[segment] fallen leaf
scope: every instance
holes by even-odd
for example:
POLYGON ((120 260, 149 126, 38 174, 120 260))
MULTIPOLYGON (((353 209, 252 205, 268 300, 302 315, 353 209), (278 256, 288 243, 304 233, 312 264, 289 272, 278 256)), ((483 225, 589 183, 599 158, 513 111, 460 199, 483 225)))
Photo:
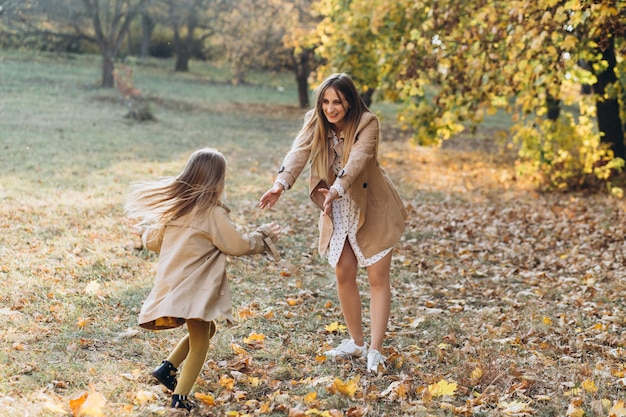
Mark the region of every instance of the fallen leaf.
POLYGON ((362 417, 366 416, 369 410, 368 407, 364 407, 357 406, 353 407, 352 407, 347 410, 346 415, 348 417, 362 417))
POLYGON ((248 352, 241 346, 235 343, 231 343, 230 346, 234 354, 239 355, 247 355, 248 352))
POLYGON ((346 331, 347 327, 343 325, 338 322, 334 322, 325 326, 325 331, 328 333, 334 333, 338 332, 342 333, 346 331))
POLYGON ((582 417, 585 415, 585 411, 581 408, 577 407, 573 404, 570 404, 566 413, 566 416, 571 417, 582 417))
POLYGON ((309 405, 313 403, 317 398, 317 394, 315 391, 311 391, 313 392, 310 392, 305 396, 303 400, 306 405, 309 405))
POLYGON ((598 391, 598 389, 594 381, 587 379, 583 381, 581 385, 584 390, 590 393, 594 393, 598 391))
POLYGON ((230 391, 232 391, 234 388, 236 382, 234 378, 229 377, 226 375, 222 375, 219 381, 220 385, 226 389, 230 391))
POLYGON ((210 394, 206 394, 198 392, 194 392, 194 397, 203 403, 208 406, 212 406, 215 405, 215 401, 213 396, 210 394))
POLYGON ((625 404, 623 400, 617 400, 610 409, 609 412, 609 417, 626 417, 626 409, 625 404))
POLYGON ((470 377, 472 380, 476 380, 480 379, 483 375, 483 372, 482 368, 478 367, 477 367, 471 372, 470 377))
POLYGON ((510 416, 515 417, 531 415, 535 411, 528 404, 523 402, 517 401, 510 402, 498 402, 498 408, 501 413, 506 416, 510 416))
POLYGON ((353 398, 358 389, 358 384, 361 377, 357 375, 356 377, 349 380, 345 382, 340 379, 341 378, 336 378, 329 388, 328 388, 330 392, 334 393, 338 392, 353 398))
POLYGON ((158 396, 154 393, 149 391, 142 390, 144 391, 139 391, 135 393, 134 400, 134 404, 139 405, 143 405, 143 404, 152 400, 158 400, 158 396))
POLYGON ((92 281, 86 286, 85 291, 85 293, 89 295, 97 295, 100 289, 101 285, 96 281, 92 281))
POLYGON ((249 336, 244 338, 243 341, 245 343, 250 347, 254 349, 261 349, 265 347, 264 341, 265 339, 265 335, 254 332, 252 332, 249 336))
POLYGON ((429 385, 427 389, 429 394, 433 397, 444 396, 449 396, 454 395, 457 388, 457 382, 447 382, 444 378, 437 383, 429 385))
POLYGON ((98 392, 92 387, 90 387, 90 391, 82 393, 79 397, 74 399, 70 399, 70 407, 74 416, 77 417, 103 417, 104 415, 103 408, 106 403, 106 400, 102 394, 98 392))

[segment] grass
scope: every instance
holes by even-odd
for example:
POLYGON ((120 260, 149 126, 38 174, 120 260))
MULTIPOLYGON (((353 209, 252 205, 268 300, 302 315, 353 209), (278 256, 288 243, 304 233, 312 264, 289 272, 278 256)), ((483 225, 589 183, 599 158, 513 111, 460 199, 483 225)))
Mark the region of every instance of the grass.
MULTIPOLYGON (((385 348, 389 369, 378 378, 366 375, 361 361, 334 364, 317 359, 325 347, 347 336, 339 330, 330 332, 325 326, 342 321, 331 269, 316 255, 316 215, 302 179, 271 213, 258 211, 257 200, 274 179, 274 174, 302 121, 295 88, 290 74, 253 74, 250 85, 230 87, 223 69, 193 62, 190 74, 173 74, 171 61, 133 62, 135 84, 149 100, 156 122, 134 123, 124 118, 127 109, 116 91, 98 89, 99 58, 88 56, 60 56, 1 51, 0 56, 0 296, 0 337, 0 413, 7 416, 70 416, 70 401, 85 393, 92 399, 106 398, 103 413, 116 416, 153 416, 165 414, 169 394, 151 380, 148 373, 172 348, 184 331, 146 332, 135 326, 138 312, 152 285, 157 256, 137 247, 122 210, 130 182, 178 173, 191 151, 210 145, 223 151, 228 159, 227 196, 233 219, 245 229, 272 220, 280 222, 286 233, 279 245, 284 259, 279 265, 260 255, 230 259, 229 270, 238 325, 233 328, 220 327, 194 392, 213 396, 214 406, 203 405, 198 415, 261 415, 278 416, 310 414, 388 416, 419 415, 565 415, 569 408, 609 416, 609 409, 625 398, 625 326, 626 254, 623 246, 626 217, 624 202, 601 195, 548 195, 535 193, 514 175, 509 165, 458 139, 442 149, 419 148, 389 135, 381 146, 381 162, 401 190, 411 215, 392 265, 393 293, 392 316, 385 348), (441 380, 458 384, 456 391, 441 397, 431 388, 441 380), (261 342, 246 340, 255 333, 265 336, 261 342), (356 391, 340 391, 341 382, 356 391)), ((358 275, 368 324, 366 275, 358 275)), ((384 104, 385 124, 393 136, 392 106, 384 104)))

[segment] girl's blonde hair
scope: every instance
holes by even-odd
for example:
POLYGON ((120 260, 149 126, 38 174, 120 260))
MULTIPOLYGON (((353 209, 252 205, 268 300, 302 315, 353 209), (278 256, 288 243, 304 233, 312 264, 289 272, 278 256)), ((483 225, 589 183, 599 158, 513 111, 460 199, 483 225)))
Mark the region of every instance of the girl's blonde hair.
POLYGON ((357 90, 353 81, 347 73, 335 73, 330 76, 319 86, 314 90, 315 107, 310 118, 305 121, 301 134, 308 136, 308 140, 303 141, 305 147, 310 149, 310 159, 311 165, 326 182, 328 186, 332 185, 332 176, 329 171, 330 163, 330 150, 327 138, 332 128, 325 116, 322 107, 324 94, 328 88, 332 88, 341 93, 346 100, 343 104, 346 108, 345 122, 344 126, 343 165, 345 166, 352 147, 355 141, 355 133, 362 114, 370 111, 357 90))
POLYGON ((161 226, 190 212, 196 207, 199 212, 206 211, 209 207, 221 204, 220 199, 224 191, 226 167, 227 165, 225 157, 217 150, 210 148, 205 148, 196 151, 190 156, 182 172, 177 177, 170 177, 155 181, 139 182, 134 184, 129 200, 125 206, 126 212, 130 218, 140 219, 140 226, 161 226))

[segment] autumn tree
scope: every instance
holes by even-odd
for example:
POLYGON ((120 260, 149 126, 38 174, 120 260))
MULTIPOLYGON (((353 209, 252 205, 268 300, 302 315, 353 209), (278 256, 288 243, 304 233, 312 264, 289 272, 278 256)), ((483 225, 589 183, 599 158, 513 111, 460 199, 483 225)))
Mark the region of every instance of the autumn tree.
POLYGON ((294 0, 296 1, 285 2, 281 22, 285 30, 283 41, 284 47, 291 51, 292 60, 290 66, 294 72, 298 93, 298 100, 301 108, 305 108, 309 106, 309 77, 312 71, 318 66, 315 57, 315 52, 320 43, 318 38, 315 35, 316 27, 319 22, 320 18, 319 14, 312 9, 313 0, 294 0))
POLYGON ((173 34, 173 46, 175 57, 175 72, 185 72, 189 70, 189 62, 194 53, 194 49, 201 49, 201 45, 208 39, 219 31, 223 25, 222 18, 227 9, 228 0, 155 0, 150 15, 159 23, 171 29, 173 34))
POLYGON ((223 19, 223 26, 213 39, 213 43, 222 51, 224 60, 231 64, 233 84, 246 83, 246 76, 252 69, 262 69, 279 70, 286 67, 291 60, 290 51, 282 45, 286 29, 280 23, 280 18, 283 17, 284 4, 282 0, 243 0, 236 2, 228 2, 229 8, 223 19))
POLYGON ((114 87, 114 81, 113 73, 114 67, 114 60, 118 55, 123 39, 129 28, 130 24, 149 0, 114 0, 101 2, 97 0, 81 0, 85 11, 84 20, 90 21, 91 25, 80 24, 81 19, 72 22, 74 29, 83 38, 96 43, 99 47, 102 57, 102 87, 114 87))
POLYGON ((16 30, 21 33, 26 33, 38 36, 53 36, 59 38, 76 38, 96 44, 100 51, 102 58, 102 69, 101 86, 106 87, 113 87, 114 83, 113 73, 114 65, 114 60, 118 55, 124 38, 127 33, 130 24, 146 4, 153 0, 30 0, 21 2, 11 2, 12 18, 19 19, 20 27, 16 30))
POLYGON ((461 3, 454 0, 422 1, 403 0, 395 1, 319 0, 329 18, 321 28, 328 39, 323 47, 356 44, 349 38, 357 36, 362 54, 349 55, 350 49, 339 49, 339 64, 353 71, 375 62, 379 87, 386 97, 406 103, 401 120, 416 132, 415 136, 421 143, 438 143, 461 131, 482 121, 486 114, 492 114, 501 109, 512 113, 516 122, 513 131, 521 144, 519 157, 531 160, 535 170, 559 187, 584 186, 589 178, 599 176, 604 179, 624 162, 613 158, 623 154, 623 132, 609 132, 601 121, 609 107, 614 111, 608 120, 615 120, 613 99, 618 90, 614 76, 608 80, 606 90, 600 91, 602 74, 615 75, 610 46, 623 37, 625 3, 614 1, 599 2, 579 0, 543 0, 533 1, 475 0, 461 3), (592 109, 585 101, 565 92, 573 82, 595 84, 596 109, 592 109), (602 135, 598 136, 586 125, 595 112, 602 135), (593 62, 591 73, 578 65, 581 59, 593 62), (584 106, 572 111, 571 106, 580 103, 584 106), (600 143, 600 139, 611 145, 609 150, 600 143), (585 149, 590 140, 595 144, 585 149), (327 27, 338 26, 330 32, 327 27))
POLYGON ((318 76, 319 81, 334 72, 349 72, 367 105, 371 104, 372 96, 380 82, 378 55, 379 41, 375 33, 372 29, 373 21, 377 17, 373 15, 371 7, 376 2, 345 0, 321 0, 316 3, 314 7, 323 18, 317 27, 317 36, 321 45, 315 50, 323 64, 319 69, 318 76))

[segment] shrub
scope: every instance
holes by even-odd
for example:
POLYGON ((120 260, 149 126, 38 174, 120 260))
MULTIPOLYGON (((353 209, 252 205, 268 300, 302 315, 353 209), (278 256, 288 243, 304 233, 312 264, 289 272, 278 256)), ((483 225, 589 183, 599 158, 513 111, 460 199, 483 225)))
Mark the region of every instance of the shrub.
POLYGON ((575 190, 593 188, 608 185, 613 174, 623 169, 624 159, 614 157, 607 145, 601 142, 601 134, 595 131, 591 113, 592 106, 583 106, 577 122, 571 113, 564 112, 556 121, 546 120, 524 125, 516 129, 514 140, 520 146, 516 165, 519 174, 530 177, 539 189, 546 191, 551 190, 575 190))

